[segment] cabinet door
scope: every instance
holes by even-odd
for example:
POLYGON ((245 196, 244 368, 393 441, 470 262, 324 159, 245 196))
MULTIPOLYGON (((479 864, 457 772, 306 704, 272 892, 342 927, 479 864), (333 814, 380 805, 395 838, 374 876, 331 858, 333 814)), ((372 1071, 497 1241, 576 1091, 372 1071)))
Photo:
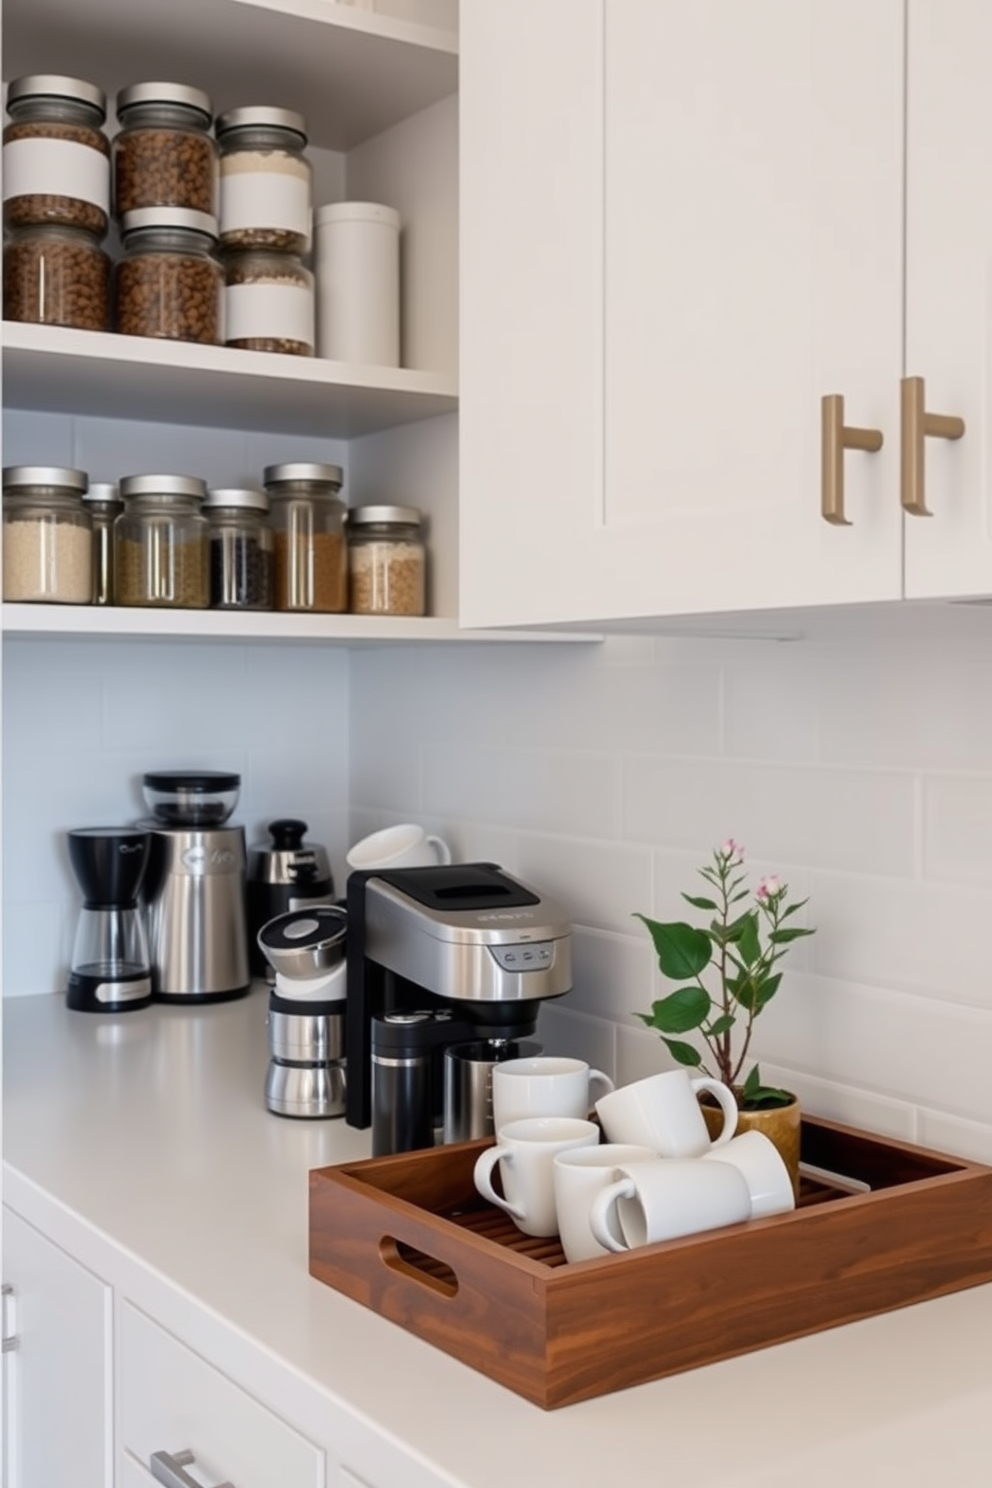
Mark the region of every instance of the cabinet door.
POLYGON ((4 1360, 6 1488, 47 1488, 71 1484, 73 1488, 103 1488, 112 1481, 111 1416, 111 1289, 7 1207, 3 1211, 4 1276, 11 1288, 8 1321, 18 1340, 4 1360))
POLYGON ((933 516, 906 516, 906 593, 909 598, 992 593, 992 494, 990 490, 988 405, 992 338, 992 38, 992 9, 985 0, 908 0, 907 123, 906 372, 924 378, 927 409, 964 418, 966 434, 958 440, 925 439, 926 505, 933 516))
POLYGON ((498 6, 474 0, 462 7, 462 623, 580 621, 899 597, 902 577, 897 477, 902 298, 902 5, 893 0, 594 0, 509 0, 498 6), (821 396, 842 393, 847 423, 884 431, 882 452, 846 456, 847 526, 830 525, 820 514, 821 396))

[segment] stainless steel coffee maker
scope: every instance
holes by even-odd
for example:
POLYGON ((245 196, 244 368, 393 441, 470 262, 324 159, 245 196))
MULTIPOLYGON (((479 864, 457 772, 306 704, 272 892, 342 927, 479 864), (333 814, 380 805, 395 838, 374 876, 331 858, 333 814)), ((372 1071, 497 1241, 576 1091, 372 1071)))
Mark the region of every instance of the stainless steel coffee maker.
POLYGON ((373 1155, 404 1151, 491 1132, 491 1070, 501 1059, 535 1051, 520 1044, 534 1034, 541 1001, 565 994, 571 987, 571 925, 561 908, 492 863, 352 872, 347 887, 349 936, 346 1042, 348 1062, 347 1123, 372 1129, 373 1155), (474 1047, 460 1058, 446 1058, 469 1045, 474 1047))

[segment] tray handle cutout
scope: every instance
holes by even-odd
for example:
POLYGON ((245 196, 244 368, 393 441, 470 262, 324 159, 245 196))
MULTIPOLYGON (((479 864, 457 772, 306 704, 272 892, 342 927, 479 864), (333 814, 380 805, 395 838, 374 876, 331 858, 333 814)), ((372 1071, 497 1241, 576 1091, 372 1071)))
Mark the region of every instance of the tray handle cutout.
POLYGON ((379 1240, 379 1256, 387 1268, 434 1291, 442 1296, 452 1298, 458 1294, 459 1288, 458 1278, 452 1268, 444 1262, 399 1240, 387 1234, 379 1240))

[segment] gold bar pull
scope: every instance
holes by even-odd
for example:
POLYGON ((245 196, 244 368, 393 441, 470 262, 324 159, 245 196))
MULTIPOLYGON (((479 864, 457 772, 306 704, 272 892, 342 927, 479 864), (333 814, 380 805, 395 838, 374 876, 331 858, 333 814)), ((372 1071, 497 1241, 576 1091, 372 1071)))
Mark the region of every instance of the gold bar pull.
POLYGON ((844 511, 844 449, 856 449, 872 453, 878 452, 883 446, 883 435, 880 430, 844 425, 844 399, 840 394, 824 395, 821 405, 822 427, 821 512, 824 520, 835 525, 851 525, 844 511))
POLYGON ((925 438, 932 437, 955 440, 961 438, 965 432, 965 422, 957 416, 936 414, 926 411, 924 378, 918 377, 906 377, 901 380, 901 500, 904 512, 916 516, 931 516, 925 500, 925 438))

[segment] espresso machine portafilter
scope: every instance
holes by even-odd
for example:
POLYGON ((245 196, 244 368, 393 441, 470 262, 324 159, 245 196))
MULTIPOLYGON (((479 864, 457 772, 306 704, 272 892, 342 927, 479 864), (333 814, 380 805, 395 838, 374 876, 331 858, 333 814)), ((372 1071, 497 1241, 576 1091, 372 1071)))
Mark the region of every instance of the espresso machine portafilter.
POLYGON ((351 873, 347 888, 349 936, 346 1042, 348 1055, 347 1124, 372 1128, 373 1155, 404 1151, 491 1132, 491 1068, 502 1059, 535 1052, 534 1045, 521 1043, 533 1036, 541 1001, 565 994, 571 987, 571 925, 560 907, 491 863, 476 863, 351 873))

